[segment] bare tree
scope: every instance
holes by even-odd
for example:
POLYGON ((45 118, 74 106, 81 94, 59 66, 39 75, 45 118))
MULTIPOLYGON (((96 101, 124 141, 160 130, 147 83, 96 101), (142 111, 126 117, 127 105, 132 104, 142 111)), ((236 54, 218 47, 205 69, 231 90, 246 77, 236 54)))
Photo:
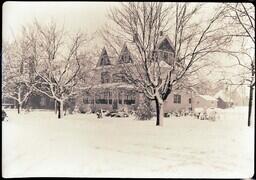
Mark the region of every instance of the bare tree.
POLYGON ((225 16, 229 25, 233 28, 230 29, 226 35, 232 37, 234 43, 240 43, 239 49, 235 48, 222 50, 226 53, 232 57, 237 61, 237 65, 243 69, 241 73, 237 74, 240 78, 240 82, 234 82, 232 81, 228 83, 239 85, 244 85, 249 86, 249 97, 248 122, 248 126, 252 125, 251 124, 251 114, 252 110, 253 94, 255 83, 255 8, 253 4, 247 3, 236 3, 230 4, 230 3, 225 5, 225 16))
POLYGON ((3 59, 2 63, 3 67, 2 76, 3 74, 2 88, 4 97, 10 98, 15 100, 17 103, 17 108, 19 114, 23 105, 27 100, 29 96, 33 90, 34 85, 30 75, 30 64, 27 54, 28 56, 28 51, 29 45, 27 41, 26 42, 24 38, 20 38, 11 43, 5 44, 5 46, 3 49, 3 59))
POLYGON ((199 15, 202 9, 202 4, 197 5, 185 3, 167 4, 156 2, 152 2, 148 3, 144 2, 140 3, 134 2, 123 3, 121 7, 113 9, 110 13, 110 18, 113 23, 112 28, 108 25, 102 33, 104 39, 109 46, 117 55, 121 45, 125 42, 133 44, 131 51, 133 55, 133 60, 137 62, 132 65, 122 65, 125 70, 127 79, 142 91, 150 99, 156 102, 157 121, 156 125, 163 125, 163 104, 175 86, 181 82, 185 78, 191 75, 207 65, 206 59, 210 54, 218 52, 220 47, 228 43, 230 38, 221 36, 221 28, 217 22, 222 19, 223 10, 215 10, 209 19, 197 21, 204 14, 199 15), (158 46, 162 33, 171 33, 173 42, 173 55, 170 54, 171 62, 167 65, 162 61, 159 55, 158 46))
POLYGON ((58 118, 63 118, 63 110, 64 102, 76 94, 76 86, 80 80, 81 76, 80 77, 81 69, 86 70, 81 67, 81 61, 86 61, 85 48, 85 44, 88 40, 85 35, 81 33, 77 33, 73 36, 65 34, 63 28, 58 28, 55 22, 47 26, 43 26, 36 22, 30 27, 28 29, 27 27, 26 36, 30 43, 30 57, 34 63, 35 85, 35 90, 44 94, 53 99, 55 99, 58 105, 58 118))

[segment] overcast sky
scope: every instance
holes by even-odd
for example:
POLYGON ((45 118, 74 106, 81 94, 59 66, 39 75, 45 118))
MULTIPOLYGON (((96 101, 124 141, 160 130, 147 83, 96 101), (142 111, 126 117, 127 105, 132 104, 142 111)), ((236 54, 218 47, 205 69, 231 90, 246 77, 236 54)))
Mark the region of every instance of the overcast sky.
POLYGON ((5 2, 3 6, 3 40, 6 41, 13 39, 13 35, 21 32, 21 26, 32 22, 35 18, 41 23, 47 23, 53 20, 61 25, 65 24, 64 25, 67 30, 75 31, 80 30, 84 32, 92 33, 99 29, 102 25, 103 26, 107 19, 106 17, 107 11, 111 6, 116 6, 119 4, 116 2, 54 2, 5 2))
MULTIPOLYGON (((3 5, 3 17, 2 15, 3 28, 2 30, 3 34, 2 41, 9 41, 14 39, 14 36, 20 35, 22 25, 26 25, 33 22, 35 18, 42 24, 48 23, 52 20, 65 27, 66 30, 75 32, 79 31, 84 32, 91 34, 98 30, 106 23, 108 19, 106 15, 109 9, 114 6, 118 6, 120 4, 117 2, 5 2, 3 5)), ((213 7, 215 3, 208 3, 208 7, 213 7)), ((227 59, 225 58, 224 62, 229 64, 227 59)), ((214 8, 208 8, 207 11, 212 11, 210 10, 214 8)), ((102 46, 99 42, 98 45, 100 47, 102 46)), ((215 58, 220 59, 220 56, 215 58)), ((101 39, 98 37, 99 41, 101 39)))

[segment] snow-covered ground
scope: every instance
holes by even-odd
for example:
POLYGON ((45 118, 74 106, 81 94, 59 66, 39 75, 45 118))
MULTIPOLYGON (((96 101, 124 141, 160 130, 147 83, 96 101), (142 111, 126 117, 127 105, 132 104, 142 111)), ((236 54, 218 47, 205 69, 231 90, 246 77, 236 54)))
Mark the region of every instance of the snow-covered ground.
POLYGON ((109 118, 97 119, 95 115, 76 114, 66 116, 62 119, 57 119, 54 112, 46 111, 36 111, 19 115, 13 110, 6 110, 9 117, 9 122, 2 122, 2 171, 4 177, 52 177, 56 176, 61 177, 174 177, 190 177, 199 178, 205 177, 248 178, 253 175, 254 165, 254 123, 251 127, 247 127, 247 108, 241 107, 236 107, 222 112, 218 120, 214 122, 205 120, 200 120, 189 117, 176 117, 164 118, 164 127, 155 127, 155 119, 148 121, 142 121, 134 120, 134 117, 124 118, 109 118))

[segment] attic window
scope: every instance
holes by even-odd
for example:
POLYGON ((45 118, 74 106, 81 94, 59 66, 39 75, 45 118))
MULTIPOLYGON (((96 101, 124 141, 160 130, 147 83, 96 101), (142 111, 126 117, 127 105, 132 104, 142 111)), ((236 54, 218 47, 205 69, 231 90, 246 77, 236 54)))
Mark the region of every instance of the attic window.
POLYGON ((101 67, 103 65, 110 65, 110 60, 109 62, 108 56, 104 55, 106 56, 103 56, 100 62, 101 67))
POLYGON ((120 65, 122 63, 131 63, 132 61, 132 57, 131 59, 130 53, 127 48, 126 46, 124 50, 125 51, 123 51, 119 60, 120 65))
POLYGON ((127 53, 125 53, 121 58, 121 62, 124 63, 130 63, 131 62, 131 58, 129 54, 127 53))

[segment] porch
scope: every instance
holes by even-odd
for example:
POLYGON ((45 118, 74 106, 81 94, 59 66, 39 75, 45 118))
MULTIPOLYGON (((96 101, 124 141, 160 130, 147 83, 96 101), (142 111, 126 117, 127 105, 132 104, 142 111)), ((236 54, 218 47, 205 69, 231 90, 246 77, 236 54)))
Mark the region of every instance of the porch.
POLYGON ((139 94, 135 89, 133 86, 125 84, 119 83, 108 83, 106 84, 102 84, 92 87, 90 90, 86 89, 83 94, 83 104, 87 105, 89 109, 95 111, 100 109, 105 110, 111 111, 112 110, 134 110, 135 108, 138 104, 138 100, 139 94))

